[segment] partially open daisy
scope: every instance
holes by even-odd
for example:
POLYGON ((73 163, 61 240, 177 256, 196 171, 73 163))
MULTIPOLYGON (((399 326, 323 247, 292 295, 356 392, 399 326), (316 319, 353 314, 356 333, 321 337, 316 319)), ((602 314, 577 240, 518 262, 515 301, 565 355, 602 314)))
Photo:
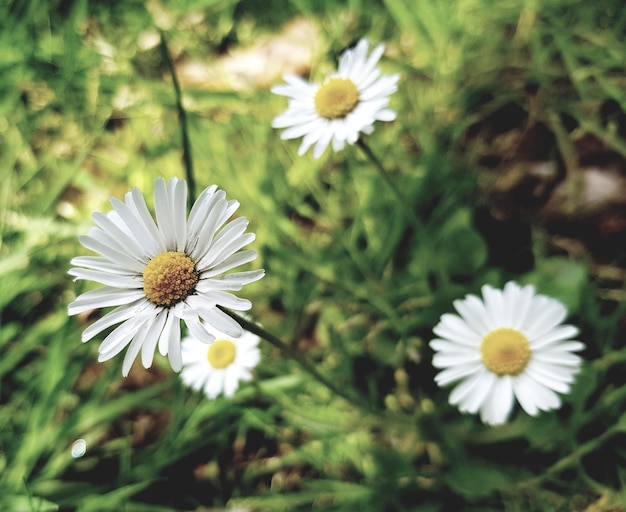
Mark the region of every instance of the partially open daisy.
POLYGON ((560 407, 561 403, 558 393, 564 394, 568 392, 581 363, 581 358, 572 353, 584 349, 582 342, 570 340, 578 334, 578 328, 561 324, 568 314, 565 306, 556 299, 536 294, 533 285, 521 286, 509 281, 502 291, 487 285, 482 287, 483 300, 473 294, 454 302, 454 306, 459 314, 444 314, 433 331, 439 338, 431 341, 430 345, 435 351, 433 366, 443 370, 434 378, 441 387, 458 381, 448 400, 463 412, 475 414, 479 411, 483 422, 494 426, 506 422, 516 399, 530 416, 560 407))
POLYGON ((288 84, 273 86, 272 92, 289 98, 288 109, 273 120, 272 126, 279 129, 286 128, 281 135, 282 140, 304 137, 297 153, 302 156, 312 145, 314 158, 319 158, 330 143, 334 151, 342 150, 346 143, 353 144, 358 140, 360 132, 368 134, 372 132, 374 121, 393 121, 396 117, 395 112, 387 108, 390 95, 396 91, 399 75, 380 76, 380 69, 376 66, 385 49, 383 44, 376 46, 368 57, 368 39, 361 39, 355 47, 344 52, 339 61, 338 70, 326 79, 322 84, 310 83, 294 75, 285 75, 284 79, 288 84))
POLYGON ((182 357, 183 367, 180 375, 185 385, 197 391, 202 390, 209 399, 214 399, 221 394, 227 397, 232 397, 239 386, 239 382, 252 380, 251 370, 257 365, 260 359, 260 351, 258 347, 259 337, 246 331, 238 339, 212 328, 212 332, 217 340, 211 346, 201 342, 191 336, 185 337, 182 342, 182 357))
POLYGON ((251 302, 227 292, 240 290, 244 285, 262 279, 264 270, 244 271, 226 274, 230 270, 257 258, 254 250, 239 250, 256 239, 254 234, 245 232, 249 221, 243 217, 227 222, 240 205, 236 200, 226 200, 225 193, 214 185, 204 189, 186 218, 187 186, 185 181, 173 178, 166 184, 163 179, 156 179, 154 197, 156 223, 151 216, 141 193, 136 187, 126 194, 124 202, 111 198, 113 210, 106 214, 97 212, 92 215, 96 224, 87 235, 79 237, 80 244, 102 256, 80 256, 72 259, 72 264, 82 268, 73 268, 68 272, 77 279, 91 280, 103 284, 101 288, 81 294, 68 307, 68 314, 74 315, 98 308, 112 306, 116 307, 83 331, 81 340, 85 342, 113 325, 120 324, 105 337, 99 348, 99 361, 109 360, 128 346, 122 367, 123 375, 127 375, 140 350, 143 367, 150 368, 157 345, 161 355, 168 355, 171 366, 175 371, 181 370, 180 321, 184 321, 191 334, 204 343, 212 343, 215 339, 210 326, 236 337, 243 333, 240 325, 219 309, 218 305, 239 311, 251 309, 251 302))

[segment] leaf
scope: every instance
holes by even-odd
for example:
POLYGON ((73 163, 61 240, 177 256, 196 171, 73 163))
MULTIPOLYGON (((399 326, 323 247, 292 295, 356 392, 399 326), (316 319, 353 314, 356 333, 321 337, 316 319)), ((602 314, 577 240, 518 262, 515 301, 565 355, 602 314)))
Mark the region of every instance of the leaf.
POLYGON ((525 276, 520 282, 524 284, 530 283, 535 285, 538 292, 561 301, 566 305, 571 314, 578 311, 584 289, 587 279, 587 271, 586 267, 583 263, 574 261, 561 257, 549 258, 538 262, 535 270, 525 276))
POLYGON ((472 275, 486 262, 488 253, 487 246, 484 240, 476 231, 473 226, 469 209, 460 209, 446 222, 437 235, 435 254, 441 265, 448 273, 455 275, 472 275))
POLYGON ((24 495, 7 495, 0 498, 0 509, 15 512, 50 512, 59 510, 59 506, 51 502, 41 498, 24 495))
POLYGON ((357 510, 361 508, 360 504, 370 496, 372 490, 364 485, 327 479, 303 481, 303 489, 297 492, 289 493, 281 493, 271 492, 264 495, 234 498, 229 501, 229 508, 258 507, 263 510, 283 510, 301 505, 318 504, 333 505, 350 503, 354 505, 351 509, 357 510))
POLYGON ((498 490, 511 484, 511 480, 505 469, 490 463, 484 460, 476 461, 472 464, 462 462, 453 467, 451 471, 446 475, 445 479, 447 483, 452 489, 470 500, 485 497, 498 490))

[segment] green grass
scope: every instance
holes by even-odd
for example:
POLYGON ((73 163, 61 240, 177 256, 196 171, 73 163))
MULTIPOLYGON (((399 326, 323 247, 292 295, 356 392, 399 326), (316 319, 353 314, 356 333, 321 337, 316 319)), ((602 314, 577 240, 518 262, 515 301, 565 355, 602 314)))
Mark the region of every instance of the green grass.
MULTIPOLYGON (((626 156, 626 79, 623 62, 626 16, 620 2, 459 0, 455 2, 353 0, 345 2, 199 0, 165 3, 29 0, 0 4, 0 510, 157 511, 221 509, 256 510, 419 511, 476 510, 622 510, 625 438, 624 245, 618 237, 586 238, 573 228, 583 159, 624 167, 626 156), (121 358, 97 364, 97 340, 81 345, 80 333, 100 312, 68 319, 67 303, 91 285, 73 283, 67 273, 71 257, 85 253, 76 238, 89 230, 91 212, 109 210, 108 199, 139 186, 150 205, 155 177, 186 176, 174 86, 157 42, 161 30, 177 67, 191 60, 211 67, 278 34, 294 19, 305 19, 318 34, 310 64, 316 80, 332 67, 340 50, 363 36, 388 46, 382 69, 401 74, 399 91, 390 99, 399 119, 378 125, 366 142, 385 167, 384 175, 357 145, 316 159, 296 156, 298 141, 282 141, 269 124, 287 103, 268 91, 280 74, 247 87, 181 82, 197 191, 215 182, 241 203, 240 214, 248 216, 266 278, 244 289, 255 319, 313 363, 321 373, 356 399, 352 403, 334 395, 278 349, 264 343, 255 382, 241 387, 234 399, 211 401, 186 389, 160 356, 151 371, 136 367, 127 379, 121 378, 121 358), (447 404, 448 391, 436 388, 428 343, 441 314, 452 311, 452 301, 489 283, 499 287, 509 279, 535 284, 539 291, 565 302, 586 346, 582 371, 560 410, 531 418, 519 412, 508 425, 494 430, 447 404), (531 190, 502 188, 526 178, 506 173, 521 161, 530 174, 536 161, 557 162, 567 194, 558 219, 545 215, 531 190), (70 448, 78 438, 87 442, 86 455, 73 459, 70 448), (532 138, 539 125, 552 135, 532 138)), ((624 222, 623 209, 605 221, 624 222)))

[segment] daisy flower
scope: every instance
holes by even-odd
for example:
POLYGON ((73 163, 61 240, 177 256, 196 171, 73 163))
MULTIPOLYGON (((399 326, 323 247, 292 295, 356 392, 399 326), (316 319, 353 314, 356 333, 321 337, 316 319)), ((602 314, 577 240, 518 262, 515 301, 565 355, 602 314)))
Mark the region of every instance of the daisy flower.
POLYGON ((260 359, 260 351, 258 347, 259 337, 246 331, 238 339, 212 328, 213 335, 218 339, 212 345, 207 345, 190 336, 185 337, 182 342, 182 358, 183 366, 180 376, 185 385, 197 391, 202 390, 209 399, 214 399, 221 394, 229 398, 233 396, 241 381, 248 381, 252 379, 251 371, 258 363, 260 359))
POLYGON ((304 137, 297 153, 302 156, 312 145, 314 158, 319 158, 330 143, 335 152, 342 150, 346 143, 353 144, 358 140, 360 132, 368 134, 372 132, 374 121, 393 121, 396 117, 396 113, 388 108, 389 96, 396 91, 399 75, 380 76, 380 69, 376 66, 385 49, 383 43, 376 46, 368 57, 368 39, 361 39, 355 47, 345 51, 339 61, 338 70, 326 79, 322 84, 310 83, 294 75, 284 75, 287 84, 273 86, 272 92, 289 98, 288 109, 273 120, 272 127, 280 129, 286 128, 281 135, 282 140, 304 137))
POLYGON ((473 294, 453 303, 458 315, 445 313, 433 331, 439 338, 429 342, 434 351, 433 366, 443 370, 434 378, 438 385, 443 386, 457 382, 448 400, 463 412, 475 414, 480 411, 482 422, 493 425, 505 424, 516 400, 529 415, 534 416, 543 411, 555 410, 562 405, 558 393, 567 394, 581 363, 581 358, 572 353, 584 349, 582 342, 570 340, 579 333, 575 326, 561 324, 568 314, 566 308, 559 300, 536 294, 533 285, 521 286, 509 281, 501 291, 486 285, 482 287, 483 300, 473 294))
POLYGON ((161 355, 167 355, 174 372, 182 368, 180 320, 185 323, 190 333, 205 344, 215 341, 212 326, 236 338, 242 334, 241 326, 216 306, 243 311, 251 308, 251 302, 229 293, 264 277, 264 270, 243 271, 226 274, 229 270, 252 261, 257 257, 254 250, 240 250, 255 239, 255 235, 246 231, 248 220, 243 217, 227 222, 240 205, 236 200, 226 200, 225 193, 214 185, 205 189, 195 202, 187 218, 187 183, 173 177, 167 183, 162 178, 155 181, 154 199, 156 222, 152 218, 141 193, 136 187, 126 194, 124 202, 111 198, 113 210, 106 214, 96 212, 92 216, 96 226, 78 240, 84 247, 101 255, 76 257, 70 262, 77 267, 69 270, 69 274, 78 279, 95 281, 105 286, 79 295, 68 307, 69 316, 112 305, 116 307, 83 331, 81 339, 84 343, 113 325, 120 324, 106 336, 99 347, 99 361, 108 361, 127 347, 121 372, 126 376, 140 351, 143 367, 150 368, 157 345, 161 355))

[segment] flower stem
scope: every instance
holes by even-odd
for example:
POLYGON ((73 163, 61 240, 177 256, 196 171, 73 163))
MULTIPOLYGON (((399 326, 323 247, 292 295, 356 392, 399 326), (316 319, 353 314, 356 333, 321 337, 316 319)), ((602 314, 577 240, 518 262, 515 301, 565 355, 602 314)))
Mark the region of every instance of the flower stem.
POLYGON ((570 467, 575 465, 587 454, 595 450, 616 434, 624 431, 624 427, 619 423, 606 430, 600 435, 580 445, 573 451, 543 471, 541 475, 519 482, 517 485, 521 487, 531 487, 549 478, 570 467))
POLYGON ((161 53, 172 79, 175 95, 176 106, 178 111, 181 128, 183 157, 189 193, 188 200, 190 208, 196 198, 196 192, 195 179, 192 158, 187 117, 186 111, 182 103, 182 93, 173 62, 167 46, 167 42, 164 32, 160 30, 160 45, 161 53))
POLYGON ((327 388, 335 394, 356 405, 372 412, 372 407, 363 400, 356 396, 352 396, 343 389, 319 372, 313 363, 302 354, 292 347, 264 329, 257 324, 249 321, 241 316, 227 309, 218 306, 220 310, 227 314, 241 325, 243 329, 248 331, 262 338, 268 342, 295 361, 308 373, 327 388))
POLYGON ((396 184, 391 178, 388 172, 382 163, 373 152, 367 143, 361 138, 359 138, 356 143, 365 154, 370 161, 371 161, 398 201, 403 207, 402 209, 407 219, 414 229, 416 233, 420 233, 422 229, 422 224, 408 200, 396 184))

